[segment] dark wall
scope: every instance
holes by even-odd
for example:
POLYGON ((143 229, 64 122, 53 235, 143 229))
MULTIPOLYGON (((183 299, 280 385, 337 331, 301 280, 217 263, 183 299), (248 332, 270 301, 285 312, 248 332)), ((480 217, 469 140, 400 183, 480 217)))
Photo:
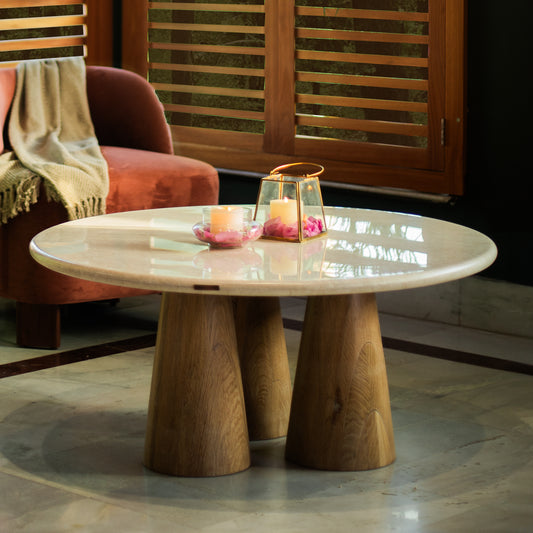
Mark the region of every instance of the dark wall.
MULTIPOLYGON (((533 128, 529 101, 533 98, 533 87, 528 72, 532 67, 533 53, 530 24, 533 13, 533 3, 525 0, 511 0, 502 4, 498 0, 474 1, 469 2, 468 23, 468 112, 466 194, 447 205, 345 191, 324 187, 322 191, 325 205, 351 206, 409 212, 456 222, 484 232, 496 242, 499 252, 497 261, 482 275, 526 285, 533 285, 533 172, 531 168, 533 128)), ((258 181, 222 172, 220 203, 255 203, 258 187, 258 181)))

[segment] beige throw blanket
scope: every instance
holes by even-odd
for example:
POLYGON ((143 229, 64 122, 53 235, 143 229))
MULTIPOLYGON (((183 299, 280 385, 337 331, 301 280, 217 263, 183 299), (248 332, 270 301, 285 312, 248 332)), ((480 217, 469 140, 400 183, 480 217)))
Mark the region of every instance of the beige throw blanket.
POLYGON ((48 199, 62 203, 65 207, 71 220, 104 213, 109 184, 107 165, 98 145, 90 115, 86 92, 85 64, 83 58, 68 58, 56 60, 31 61, 19 64, 17 68, 17 81, 9 125, 9 136, 13 151, 0 155, 0 223, 5 223, 20 212, 29 210, 31 205, 37 201, 42 179, 48 199))

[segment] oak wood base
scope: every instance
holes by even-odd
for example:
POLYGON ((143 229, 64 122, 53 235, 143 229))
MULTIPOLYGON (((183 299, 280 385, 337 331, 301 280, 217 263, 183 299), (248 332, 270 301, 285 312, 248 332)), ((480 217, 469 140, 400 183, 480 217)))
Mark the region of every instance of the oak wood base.
POLYGON ((235 300, 236 327, 247 417, 249 436, 251 440, 271 439, 286 435, 289 417, 291 397, 291 383, 287 352, 280 307, 279 298, 258 297, 254 298, 240 297, 235 300))
POLYGON ((376 303, 374 294, 309 297, 307 306, 295 380, 286 448, 287 459, 300 465, 329 470, 368 470, 388 465, 395 460, 395 451, 388 386, 376 303))
MULTIPOLYGON (((286 434, 290 393, 290 377, 278 298, 237 298, 233 307, 231 297, 167 293, 163 295, 149 406, 144 462, 147 467, 166 474, 186 476, 215 476, 233 473, 246 469, 250 464, 249 439, 275 438, 286 434)), ((292 400, 286 446, 286 459, 305 466, 330 470, 365 470, 386 466, 395 460, 395 450, 388 387, 376 302, 374 294, 309 297, 307 306, 292 400)))
POLYGON ((164 293, 162 301, 149 405, 144 462, 147 467, 161 473, 184 476, 216 476, 238 472, 249 467, 250 461, 248 433, 231 298, 219 296, 164 293))

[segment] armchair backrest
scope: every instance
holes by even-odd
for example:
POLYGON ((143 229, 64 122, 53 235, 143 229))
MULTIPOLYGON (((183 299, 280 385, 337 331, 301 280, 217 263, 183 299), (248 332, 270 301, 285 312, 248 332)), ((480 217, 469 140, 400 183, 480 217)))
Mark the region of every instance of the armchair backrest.
MULTIPOLYGON (((88 66, 86 71, 87 81, 87 92, 91 114, 98 140, 101 145, 126 147, 172 154, 173 150, 170 128, 166 122, 162 105, 150 84, 143 77, 128 71, 110 67, 88 66)), ((0 153, 9 148, 7 133, 7 117, 14 95, 16 80, 16 70, 12 68, 0 69, 0 130, 3 134, 0 138, 0 153)))
POLYGON ((136 74, 126 70, 109 67, 93 66, 88 66, 86 71, 87 77, 87 90, 91 115, 100 145, 126 147, 173 154, 173 149, 170 129, 166 121, 162 105, 158 99, 154 90, 147 80, 136 74))

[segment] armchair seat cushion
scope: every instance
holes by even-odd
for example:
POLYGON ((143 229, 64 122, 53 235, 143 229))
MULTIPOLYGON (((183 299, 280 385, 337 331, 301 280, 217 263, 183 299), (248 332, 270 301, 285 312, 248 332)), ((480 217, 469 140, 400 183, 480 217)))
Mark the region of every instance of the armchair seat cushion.
POLYGON ((101 150, 108 164, 110 180, 110 188, 107 200, 107 213, 178 206, 213 204, 218 202, 218 174, 211 165, 191 158, 128 148, 103 146, 101 150))

